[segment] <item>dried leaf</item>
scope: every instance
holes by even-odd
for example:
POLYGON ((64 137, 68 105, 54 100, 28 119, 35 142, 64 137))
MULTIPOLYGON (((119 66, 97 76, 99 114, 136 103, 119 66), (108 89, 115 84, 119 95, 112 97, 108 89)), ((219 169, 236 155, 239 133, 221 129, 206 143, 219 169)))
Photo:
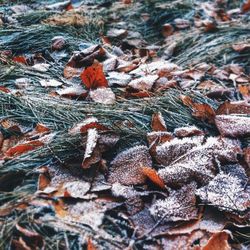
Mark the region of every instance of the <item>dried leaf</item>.
POLYGON ((88 238, 87 246, 87 250, 97 250, 97 249, 94 245, 91 239, 92 238, 88 238))
POLYGON ((101 64, 97 61, 95 61, 92 65, 86 68, 81 74, 81 78, 83 82, 87 89, 94 89, 104 87, 108 87, 108 83, 103 72, 103 69, 102 64, 101 64))
POLYGON ((54 79, 44 80, 43 79, 41 80, 40 81, 41 86, 46 87, 55 87, 62 86, 63 84, 63 83, 58 81, 54 79))
POLYGON ((194 219, 196 219, 198 215, 198 211, 196 207, 196 201, 195 196, 196 184, 192 183, 185 186, 179 190, 170 192, 169 197, 163 200, 156 200, 156 202, 152 204, 151 209, 150 207, 150 212, 156 219, 161 221, 162 223, 172 221, 184 221, 194 219))
POLYGON ((57 90, 56 93, 61 96, 64 97, 70 98, 79 97, 77 98, 81 97, 85 98, 87 96, 87 92, 83 87, 78 85, 74 85, 74 86, 64 88, 64 89, 57 90))
POLYGON ((159 78, 158 77, 157 75, 150 75, 143 77, 132 80, 132 81, 127 85, 133 89, 141 91, 139 90, 151 90, 155 81, 159 78))
POLYGON ((220 232, 213 234, 207 243, 203 248, 202 246, 202 250, 212 250, 210 249, 217 250, 231 250, 231 246, 229 245, 228 240, 229 233, 225 231, 221 231, 223 232, 220 232))
POLYGON ((185 138, 181 140, 190 139, 188 143, 178 144, 175 146, 176 143, 173 144, 176 148, 177 151, 166 151, 166 149, 171 149, 171 141, 164 144, 170 144, 163 147, 159 146, 158 153, 161 157, 162 163, 164 162, 166 166, 158 171, 159 176, 163 179, 165 184, 169 186, 181 186, 184 184, 188 183, 192 180, 196 180, 197 182, 202 184, 206 184, 213 179, 216 171, 216 166, 214 162, 214 158, 224 163, 237 162, 237 155, 242 153, 242 151, 238 142, 239 141, 222 138, 217 138, 209 137, 204 144, 199 145, 199 140, 197 146, 193 146, 192 143, 194 143, 195 137, 190 138, 185 138), (174 161, 171 161, 171 155, 175 156, 174 161), (187 144, 186 152, 184 148, 187 144), (180 144, 181 146, 179 150, 180 144))
POLYGON ((66 65, 64 69, 63 74, 66 79, 70 79, 74 77, 79 77, 82 71, 82 68, 76 68, 69 66, 66 65))
POLYGON ((244 13, 248 12, 250 9, 250 0, 246 0, 242 5, 241 7, 241 11, 244 13))
POLYGON ((65 48, 66 44, 66 41, 63 36, 55 36, 57 37, 53 37, 51 41, 52 45, 51 43, 51 49, 54 51, 59 51, 65 48))
POLYGON ((236 52, 242 52, 246 50, 249 50, 250 48, 250 44, 244 43, 241 43, 237 44, 233 44, 232 47, 236 52))
POLYGON ((27 63, 26 58, 23 56, 16 56, 12 58, 13 61, 18 63, 25 64, 26 66, 27 63))
POLYGON ((82 167, 85 169, 91 167, 91 165, 96 163, 100 161, 101 157, 101 155, 97 145, 98 140, 99 136, 96 128, 91 128, 93 129, 88 129, 87 134, 87 140, 86 145, 83 162, 82 163, 82 167))
POLYGON ((163 189, 165 189, 165 185, 163 181, 159 176, 156 170, 152 168, 148 167, 142 167, 142 173, 149 178, 152 182, 158 186, 163 189))
POLYGON ((250 207, 250 186, 246 187, 248 179, 244 170, 240 165, 225 165, 222 170, 214 179, 210 181, 208 185, 197 190, 196 193, 200 198, 204 202, 217 207, 221 210, 230 211, 241 212, 245 210, 250 207))
POLYGON ((221 115, 238 114, 243 114, 250 115, 250 104, 245 101, 241 101, 233 102, 225 101, 224 103, 220 105, 216 111, 216 115, 221 115))
POLYGON ((233 115, 216 115, 215 119, 215 123, 219 131, 222 136, 237 137, 245 136, 250 135, 250 117, 241 116, 233 115))
POLYGON ((170 36, 174 33, 174 29, 172 25, 167 23, 163 25, 162 30, 161 32, 164 37, 166 37, 170 36))
POLYGON ((32 141, 24 142, 10 148, 5 152, 5 156, 10 157, 15 157, 17 156, 25 153, 35 149, 44 145, 44 142, 43 142, 39 140, 34 140, 32 141))
POLYGON ((167 127, 165 123, 164 119, 161 113, 162 112, 156 112, 158 113, 154 113, 152 116, 151 126, 153 131, 167 131, 167 127))
POLYGON ((148 148, 145 146, 136 146, 124 151, 117 155, 115 159, 111 162, 112 166, 110 170, 108 181, 112 183, 118 182, 124 185, 133 185, 142 184, 145 182, 146 178, 142 171, 142 167, 151 167, 152 165, 152 161, 149 152, 148 148))
POLYGON ((90 90, 89 94, 91 99, 95 102, 107 105, 114 104, 116 101, 115 95, 112 90, 111 88, 98 88, 94 90, 90 90))
POLYGON ((177 128, 174 130, 174 134, 178 137, 183 138, 183 137, 200 136, 204 135, 204 132, 195 126, 186 126, 188 127, 183 127, 177 128))

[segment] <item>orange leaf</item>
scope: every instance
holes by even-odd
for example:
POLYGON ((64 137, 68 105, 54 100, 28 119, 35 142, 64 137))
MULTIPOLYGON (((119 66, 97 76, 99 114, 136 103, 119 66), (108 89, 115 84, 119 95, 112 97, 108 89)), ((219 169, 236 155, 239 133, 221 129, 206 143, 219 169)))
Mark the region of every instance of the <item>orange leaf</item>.
POLYGON ((161 113, 159 112, 158 112, 152 115, 152 117, 151 126, 153 131, 167 131, 167 128, 164 120, 161 113))
POLYGON ((242 12, 244 13, 249 11, 250 9, 250 0, 248 0, 244 3, 243 4, 241 7, 242 12))
POLYGON ((229 233, 221 231, 223 232, 219 232, 212 235, 208 242, 202 249, 203 250, 212 250, 210 249, 217 250, 230 250, 231 248, 229 244, 228 243, 228 234, 229 233))
POLYGON ((189 106, 189 107, 193 106, 193 102, 191 98, 189 96, 181 95, 180 94, 180 98, 185 106, 189 106))
POLYGON ((142 173, 149 178, 152 182, 158 186, 163 189, 165 189, 165 185, 163 181, 159 176, 156 170, 152 168, 148 167, 142 167, 142 173))
POLYGON ((39 123, 38 123, 35 128, 35 131, 38 133, 45 133, 50 131, 51 130, 44 125, 39 123))
POLYGON ((12 60, 19 63, 26 64, 26 58, 23 56, 16 56, 12 58, 12 60))
POLYGON ((27 152, 35 149, 36 148, 44 145, 44 143, 38 140, 33 140, 35 141, 31 141, 20 144, 17 145, 12 147, 5 152, 5 154, 7 157, 11 157, 20 155, 27 152))
POLYGON ((89 239, 88 237, 87 250, 96 250, 96 248, 93 243, 90 237, 89 239))
POLYGON ((108 83, 105 76, 103 72, 103 68, 102 64, 97 61, 93 61, 95 62, 90 66, 85 69, 81 74, 81 76, 80 76, 83 82, 87 89, 93 89, 101 87, 108 87, 108 83))
POLYGON ((208 121, 210 123, 214 123, 215 113, 214 109, 209 105, 205 103, 204 104, 194 103, 193 107, 192 107, 194 112, 191 114, 195 117, 204 121, 208 121))
POLYGON ((66 8, 65 10, 67 11, 72 10, 74 9, 73 5, 70 3, 66 8))
POLYGON ((0 91, 5 93, 9 93, 11 91, 9 89, 3 86, 0 86, 0 91))

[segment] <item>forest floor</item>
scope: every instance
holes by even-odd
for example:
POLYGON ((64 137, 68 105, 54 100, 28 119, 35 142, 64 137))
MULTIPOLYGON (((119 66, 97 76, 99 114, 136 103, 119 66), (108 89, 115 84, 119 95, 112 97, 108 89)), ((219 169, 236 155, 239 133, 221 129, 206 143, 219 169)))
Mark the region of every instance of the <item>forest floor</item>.
POLYGON ((116 0, 100 0, 44 1, 32 0, 14 1, 0 0, 0 249, 86 249, 90 250, 103 249, 225 250, 250 248, 250 17, 250 1, 228 0, 203 1, 199 0, 116 0))

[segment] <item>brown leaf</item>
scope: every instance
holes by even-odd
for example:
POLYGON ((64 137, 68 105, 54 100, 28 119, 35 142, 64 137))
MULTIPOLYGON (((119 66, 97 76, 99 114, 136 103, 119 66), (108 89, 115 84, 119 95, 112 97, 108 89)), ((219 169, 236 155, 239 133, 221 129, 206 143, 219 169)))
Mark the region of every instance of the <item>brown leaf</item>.
POLYGON ((151 167, 152 165, 152 160, 147 147, 145 146, 135 146, 118 154, 115 159, 111 162, 112 166, 110 170, 108 181, 112 183, 118 182, 124 185, 133 185, 142 184, 145 182, 146 178, 142 171, 142 167, 151 167))
POLYGON ((151 127, 153 131, 167 131, 167 127, 165 123, 164 119, 161 113, 162 112, 157 112, 152 115, 151 127))
POLYGON ((158 171, 159 176, 163 179, 165 184, 169 186, 181 186, 193 180, 195 180, 203 185, 206 184, 213 179, 216 171, 216 166, 214 162, 214 158, 223 163, 237 162, 237 155, 242 153, 239 142, 236 140, 232 140, 225 138, 220 138, 208 137, 205 143, 201 143, 202 139, 197 139, 194 137, 189 138, 185 138, 180 141, 175 139, 160 146, 156 148, 157 155, 156 159, 166 166, 158 171))
POLYGON ((156 170, 152 168, 148 167, 142 167, 142 173, 148 177, 152 182, 158 186, 163 189, 165 189, 165 185, 163 181, 159 176, 156 170))
POLYGON ((240 43, 236 44, 233 44, 232 47, 236 52, 242 52, 246 50, 249 50, 250 48, 250 44, 244 43, 240 43))
POLYGON ((156 202, 152 204, 151 209, 150 207, 150 212, 157 220, 161 220, 162 223, 172 221, 185 221, 193 219, 196 219, 198 215, 198 211, 196 207, 196 200, 195 195, 196 185, 195 183, 191 183, 178 190, 174 191, 171 191, 169 195, 166 199, 162 200, 156 200, 156 202))
POLYGON ((165 37, 171 36, 174 32, 174 29, 172 25, 167 23, 168 24, 164 24, 162 28, 161 34, 165 37))
POLYGON ((132 88, 132 89, 140 91, 143 90, 151 90, 153 86, 153 85, 158 78, 158 75, 150 75, 142 77, 132 80, 128 85, 128 87, 132 88))
POLYGON ((250 187, 246 186, 248 181, 248 179, 244 169, 239 165, 226 165, 222 167, 222 171, 212 180, 211 180, 207 186, 201 188, 196 191, 196 195, 198 195, 202 201, 209 204, 214 206, 223 211, 238 212, 242 212, 247 210, 250 206, 250 187))
POLYGON ((225 231, 221 231, 223 232, 214 233, 211 237, 207 243, 203 248, 202 246, 202 250, 212 250, 210 249, 217 250, 231 250, 231 248, 228 242, 228 239, 229 233, 225 231))
POLYGON ((44 241, 42 236, 36 232, 32 231, 29 230, 23 227, 18 224, 16 224, 16 228, 19 233, 27 238, 26 242, 25 240, 26 245, 31 247, 31 249, 40 249, 44 247, 44 241))
POLYGON ((83 50, 79 53, 75 53, 69 60, 66 66, 66 67, 68 66, 74 68, 79 68, 91 66, 94 62, 95 58, 97 60, 101 60, 105 58, 105 54, 106 54, 105 50, 99 45, 93 45, 88 48, 83 50))
POLYGON ((216 115, 221 115, 238 114, 243 114, 250 115, 250 104, 245 101, 241 101, 233 102, 226 101, 218 107, 216 111, 216 115))
POLYGON ((66 65, 64 69, 63 74, 66 79, 70 79, 74 77, 79 77, 82 71, 82 68, 76 68, 69 66, 66 65))
POLYGON ((242 4, 241 9, 242 13, 245 13, 249 11, 250 9, 250 0, 247 0, 242 4))
POLYGON ((250 135, 250 117, 245 116, 229 115, 216 115, 215 119, 215 123, 217 128, 222 136, 237 137, 245 136, 250 135))
POLYGON ((183 137, 200 136, 204 135, 204 132, 195 126, 186 126, 188 127, 183 127, 177 128, 174 130, 174 134, 178 137, 183 138, 183 137))
POLYGON ((39 176, 38 181, 38 190, 44 190, 50 183, 50 178, 48 178, 48 177, 45 173, 41 173, 39 176))
POLYGON ((81 74, 81 77, 82 81, 88 90, 89 89, 93 89, 105 87, 108 87, 108 83, 104 74, 102 64, 101 64, 97 61, 95 61, 92 65, 86 68, 85 69, 81 74))
POLYGON ((63 36, 57 36, 53 38, 52 37, 51 44, 52 42, 51 47, 51 49, 54 51, 59 51, 65 48, 66 44, 66 41, 63 36))

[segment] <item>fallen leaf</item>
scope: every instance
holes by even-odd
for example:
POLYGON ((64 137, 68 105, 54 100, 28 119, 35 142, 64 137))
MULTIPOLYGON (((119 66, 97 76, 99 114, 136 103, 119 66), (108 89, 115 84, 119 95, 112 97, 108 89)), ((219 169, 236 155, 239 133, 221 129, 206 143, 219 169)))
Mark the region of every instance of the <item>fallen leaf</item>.
POLYGON ((216 115, 215 119, 215 123, 217 128, 222 136, 236 137, 240 137, 250 135, 250 117, 245 116, 229 115, 216 115))
POLYGON ((26 58, 23 56, 16 56, 12 58, 13 61, 18 63, 25 64, 26 66, 27 63, 26 58))
POLYGON ((17 156, 25 153, 35 149, 44 145, 45 144, 41 141, 39 140, 32 140, 34 141, 30 141, 22 143, 21 143, 10 148, 5 152, 5 156, 10 157, 15 157, 17 156))
POLYGON ((228 242, 228 239, 230 234, 228 232, 224 231, 221 232, 215 233, 214 233, 208 241, 206 245, 203 248, 202 246, 202 250, 212 250, 210 249, 217 250, 230 250, 232 249, 228 242))
POLYGON ((66 44, 66 41, 63 36, 55 36, 57 37, 53 37, 51 41, 51 47, 52 51, 59 51, 65 48, 66 44))
POLYGON ((216 115, 221 115, 238 114, 243 114, 250 115, 250 104, 245 101, 241 101, 233 102, 226 101, 218 107, 216 111, 216 115))
POLYGON ((157 112, 152 115, 151 127, 153 131, 167 131, 167 127, 165 123, 164 119, 161 113, 162 112, 157 112))
POLYGON ((183 138, 183 137, 200 136, 204 135, 204 132, 200 129, 195 126, 188 126, 186 127, 181 127, 177 128, 174 130, 174 134, 178 137, 183 138))
POLYGON ((156 170, 152 168, 148 167, 142 167, 142 173, 149 178, 152 182, 158 186, 163 189, 165 189, 165 185, 163 181, 159 176, 156 170))
POLYGON ((90 237, 88 239, 87 246, 87 250, 97 250, 97 249, 94 245, 90 237))
POLYGON ((250 187, 246 186, 248 181, 248 179, 244 169, 239 165, 224 165, 221 171, 215 178, 210 181, 208 185, 197 190, 196 193, 204 203, 214 206, 223 211, 238 212, 242 212, 247 210, 250 206, 250 193, 249 191, 250 187))
POLYGON ((144 77, 143 77, 132 80, 128 85, 128 87, 131 87, 132 89, 139 90, 139 91, 142 90, 151 90, 153 86, 153 85, 158 78, 158 75, 149 75, 144 77))
POLYGON ((142 184, 145 182, 146 178, 142 171, 142 167, 151 167, 152 165, 152 160, 147 147, 145 146, 136 146, 124 151, 117 155, 113 161, 111 163, 112 166, 110 170, 108 180, 112 183, 118 182, 124 185, 133 185, 142 184))
POLYGON ((82 81, 88 90, 89 89, 94 89, 103 87, 107 88, 108 87, 108 83, 104 74, 102 64, 97 61, 95 61, 92 65, 88 67, 81 73, 81 77, 82 81))
POLYGON ((172 25, 167 23, 163 25, 162 29, 161 34, 165 37, 171 36, 174 32, 174 29, 172 25))
POLYGON ((242 13, 245 13, 249 11, 250 9, 250 0, 247 0, 242 4, 241 9, 242 13))
POLYGON ((40 82, 41 86, 46 87, 57 87, 63 85, 63 83, 58 81, 54 79, 50 79, 46 80, 40 80, 40 82))
POLYGON ((250 48, 250 44, 246 43, 240 43, 236 44, 233 44, 232 47, 235 51, 241 53, 239 52, 244 52, 245 50, 249 50, 250 48))
POLYGON ((62 89, 56 90, 56 93, 61 96, 64 97, 68 98, 72 98, 76 97, 78 98, 80 97, 85 98, 87 96, 87 92, 82 86, 78 85, 73 85, 75 86, 67 87, 62 89))
POLYGON ((87 140, 86 145, 83 162, 82 163, 82 167, 85 169, 89 168, 93 164, 97 163, 101 158, 100 152, 97 145, 98 140, 99 136, 96 128, 91 128, 93 129, 88 129, 87 134, 87 140))
POLYGON ((116 100, 115 95, 112 90, 111 88, 98 88, 94 90, 90 90, 89 94, 91 99, 95 102, 107 105, 115 104, 116 100))
POLYGON ((170 191, 169 195, 166 199, 162 200, 156 200, 156 202, 152 204, 151 209, 150 207, 150 212, 156 219, 161 221, 162 223, 172 221, 185 221, 193 219, 196 219, 198 215, 198 210, 196 207, 196 200, 195 195, 196 185, 195 183, 191 183, 178 190, 174 191, 170 191))

